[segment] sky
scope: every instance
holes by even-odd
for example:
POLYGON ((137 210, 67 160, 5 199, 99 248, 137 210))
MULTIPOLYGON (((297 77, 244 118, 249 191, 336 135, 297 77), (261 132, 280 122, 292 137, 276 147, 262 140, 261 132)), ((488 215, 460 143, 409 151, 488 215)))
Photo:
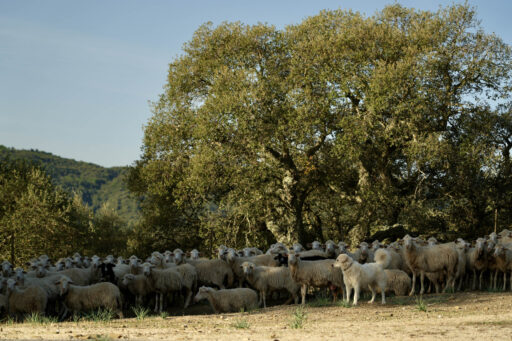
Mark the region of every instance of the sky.
MULTIPOLYGON (((93 163, 108 167, 129 165, 140 158, 144 126, 151 116, 149 102, 157 100, 166 81, 168 64, 181 53, 183 44, 190 40, 195 30, 202 24, 211 21, 215 26, 225 21, 240 21, 247 24, 266 23, 282 28, 290 24, 296 24, 324 9, 350 9, 370 15, 395 1, 262 0, 170 0, 166 1, 100 0, 75 1, 63 0, 0 0, 0 145, 22 149, 38 149, 64 157, 93 163)), ((510 20, 512 1, 488 0, 484 1, 470 0, 469 4, 476 7, 478 16, 485 31, 495 33, 507 43, 512 45, 512 26, 510 20)), ((427 10, 436 10, 441 6, 465 1, 404 1, 398 1, 404 6, 427 10)))

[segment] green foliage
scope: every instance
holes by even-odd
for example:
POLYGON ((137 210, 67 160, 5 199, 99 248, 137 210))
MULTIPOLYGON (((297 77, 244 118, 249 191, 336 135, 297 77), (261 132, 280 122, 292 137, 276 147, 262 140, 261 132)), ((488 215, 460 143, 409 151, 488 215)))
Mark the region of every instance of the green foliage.
POLYGON ((87 314, 82 318, 87 321, 102 322, 109 322, 113 319, 114 315, 113 311, 109 309, 103 309, 99 309, 91 312, 87 314))
POLYGON ((112 252, 119 254, 126 255, 127 251, 126 247, 129 231, 124 220, 106 204, 94 214, 90 208, 84 204, 78 195, 70 196, 70 194, 54 184, 51 179, 38 165, 22 160, 13 160, 9 158, 3 158, 0 163, 0 259, 8 259, 15 264, 22 264, 27 261, 42 254, 47 254, 50 258, 57 259, 64 256, 68 256, 77 251, 81 253, 105 255, 112 252))
POLYGON ((298 306, 295 310, 292 316, 292 319, 290 323, 290 327, 293 329, 302 329, 307 319, 307 314, 303 306, 298 306))
POLYGON ((434 12, 409 9, 395 3, 370 17, 344 10, 325 11, 281 30, 265 24, 224 23, 216 27, 211 24, 201 26, 184 48, 184 54, 171 62, 164 92, 153 106, 153 115, 146 126, 142 157, 129 172, 129 188, 142 198, 143 220, 135 235, 133 248, 148 251, 163 244, 212 250, 219 244, 241 247, 248 244, 264 247, 276 241, 306 243, 314 239, 349 239, 355 243, 395 224, 401 224, 418 233, 453 233, 470 237, 489 232, 494 226, 494 210, 499 211, 498 227, 508 227, 512 222, 512 190, 510 152, 512 145, 512 105, 506 104, 511 86, 511 49, 499 37, 483 32, 473 9, 467 5, 453 5, 434 12))
POLYGON ((80 193, 82 201, 92 208, 95 213, 98 210, 106 203, 118 212, 121 217, 130 224, 134 224, 138 217, 138 209, 136 201, 130 194, 126 186, 124 179, 126 175, 127 167, 116 167, 106 168, 93 164, 60 157, 46 152, 35 150, 19 150, 12 148, 7 148, 0 145, 0 159, 8 157, 13 160, 24 160, 37 165, 45 171, 50 177, 54 184, 59 186, 69 193, 80 193))

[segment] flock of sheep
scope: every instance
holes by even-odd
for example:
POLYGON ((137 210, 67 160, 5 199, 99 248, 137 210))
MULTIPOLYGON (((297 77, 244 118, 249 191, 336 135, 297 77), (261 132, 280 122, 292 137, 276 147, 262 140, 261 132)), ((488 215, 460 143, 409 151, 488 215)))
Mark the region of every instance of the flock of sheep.
POLYGON ((27 263, 27 269, 15 268, 7 261, 1 262, 0 287, 0 316, 5 313, 17 317, 32 313, 56 315, 63 319, 69 316, 102 308, 112 310, 123 318, 123 307, 154 305, 154 312, 163 312, 167 303, 188 307, 194 296, 194 303, 206 298, 216 313, 266 307, 268 295, 287 298, 286 304, 299 301, 299 293, 303 305, 309 289, 328 288, 336 301, 339 295, 349 302, 353 294, 353 305, 357 304, 361 291, 371 292, 373 301, 379 292, 384 305, 386 293, 391 292, 398 296, 415 294, 418 274, 420 294, 425 292, 425 276, 428 281, 429 291, 479 289, 496 288, 499 275, 503 274, 503 290, 507 289, 507 274, 511 273, 510 282, 512 291, 512 232, 504 230, 498 234, 493 233, 470 243, 459 238, 456 242, 439 243, 433 238, 426 240, 407 236, 386 246, 377 241, 370 244, 363 242, 352 252, 347 249, 347 243, 327 241, 324 245, 316 240, 307 251, 298 243, 289 248, 280 243, 275 244, 265 253, 255 247, 236 250, 220 245, 217 259, 201 258, 197 249, 186 254, 180 249, 163 253, 154 252, 144 261, 133 255, 128 259, 96 256, 84 257, 77 253, 72 257, 61 259, 54 263, 44 255, 27 263))

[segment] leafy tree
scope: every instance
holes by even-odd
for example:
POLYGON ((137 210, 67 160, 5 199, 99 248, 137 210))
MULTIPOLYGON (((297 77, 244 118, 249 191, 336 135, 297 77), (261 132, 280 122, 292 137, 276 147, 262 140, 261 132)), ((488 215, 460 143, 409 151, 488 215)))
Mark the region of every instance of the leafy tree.
POLYGON ((507 98, 511 83, 511 49, 499 38, 482 31, 473 9, 466 5, 454 5, 434 12, 413 10, 392 4, 369 18, 350 11, 326 11, 282 30, 263 24, 250 26, 237 22, 201 26, 184 48, 184 54, 170 63, 167 83, 146 127, 142 159, 131 169, 130 188, 143 198, 143 214, 148 232, 180 238, 175 243, 201 244, 207 248, 222 242, 237 246, 250 243, 264 246, 274 241, 306 243, 314 238, 343 238, 349 235, 356 243, 385 226, 403 222, 423 232, 461 231, 468 233, 485 230, 489 220, 490 188, 499 188, 497 174, 504 174, 510 149, 494 158, 497 150, 506 150, 507 137, 489 145, 490 137, 504 128, 505 115, 490 106, 507 98), (193 240, 196 230, 201 240, 193 240))

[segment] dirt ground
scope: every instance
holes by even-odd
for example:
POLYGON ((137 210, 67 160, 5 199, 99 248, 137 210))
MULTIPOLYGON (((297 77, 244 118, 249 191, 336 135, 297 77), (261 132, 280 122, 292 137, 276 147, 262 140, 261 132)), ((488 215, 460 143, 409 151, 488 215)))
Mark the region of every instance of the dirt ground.
POLYGON ((342 304, 332 304, 322 300, 313 301, 304 308, 305 318, 295 317, 298 305, 276 306, 251 312, 215 315, 187 315, 162 317, 154 316, 139 320, 135 318, 117 319, 107 322, 21 323, 0 323, 0 339, 85 339, 108 340, 122 339, 167 340, 349 340, 402 339, 435 340, 455 339, 474 340, 512 340, 512 293, 467 292, 454 294, 428 295, 423 296, 423 304, 416 298, 389 298, 386 306, 378 304, 371 305, 363 301, 356 307, 346 307, 342 304), (303 323, 303 328, 292 328, 292 324, 303 323))

